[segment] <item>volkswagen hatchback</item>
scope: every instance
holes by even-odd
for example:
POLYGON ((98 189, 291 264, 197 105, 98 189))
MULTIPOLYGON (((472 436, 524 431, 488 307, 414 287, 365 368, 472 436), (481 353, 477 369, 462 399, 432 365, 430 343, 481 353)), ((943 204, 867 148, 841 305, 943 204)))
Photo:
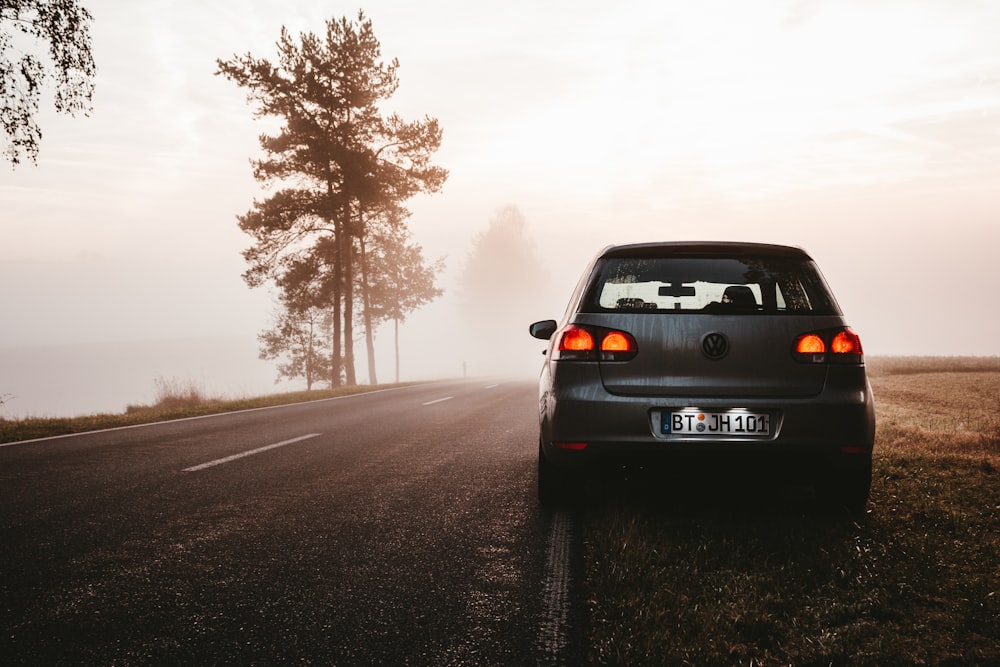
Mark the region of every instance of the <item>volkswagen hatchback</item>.
POLYGON ((562 321, 548 320, 531 324, 530 334, 549 343, 540 377, 539 408, 538 496, 543 505, 557 504, 575 496, 595 471, 631 468, 668 472, 766 473, 795 482, 806 481, 831 502, 862 513, 869 498, 875 425, 874 406, 860 339, 849 326, 813 259, 800 248, 765 244, 702 242, 624 245, 606 248, 591 262, 577 286, 562 321))

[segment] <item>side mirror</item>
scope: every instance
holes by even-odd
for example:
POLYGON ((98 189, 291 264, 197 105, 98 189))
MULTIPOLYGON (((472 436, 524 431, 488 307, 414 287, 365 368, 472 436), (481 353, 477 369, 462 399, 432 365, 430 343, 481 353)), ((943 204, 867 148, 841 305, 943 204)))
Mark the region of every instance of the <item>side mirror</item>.
POLYGON ((529 331, 532 336, 539 339, 546 340, 550 339, 556 331, 558 327, 556 320, 544 320, 530 324, 529 331))

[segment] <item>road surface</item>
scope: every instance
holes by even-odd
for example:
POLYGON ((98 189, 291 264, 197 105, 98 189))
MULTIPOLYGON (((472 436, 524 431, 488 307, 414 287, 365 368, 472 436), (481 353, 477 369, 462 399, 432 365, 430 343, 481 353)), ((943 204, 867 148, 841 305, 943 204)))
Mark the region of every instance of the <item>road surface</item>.
POLYGON ((571 516, 539 510, 535 498, 536 388, 528 382, 467 381, 434 383, 289 406, 0 446, 0 661, 4 664, 152 664, 491 665, 578 664, 587 658, 571 516))

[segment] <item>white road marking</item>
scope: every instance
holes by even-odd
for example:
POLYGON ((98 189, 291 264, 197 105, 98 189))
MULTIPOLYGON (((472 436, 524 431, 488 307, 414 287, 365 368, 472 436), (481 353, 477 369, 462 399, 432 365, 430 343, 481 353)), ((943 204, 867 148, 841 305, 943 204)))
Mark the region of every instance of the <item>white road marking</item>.
POLYGON ((273 449, 298 442, 316 437, 322 434, 318 433, 313 433, 251 450, 184 469, 183 472, 192 472, 202 470, 214 466, 230 462, 242 458, 261 453, 273 449))
POLYGON ((567 645, 570 573, 570 552, 572 540, 572 519, 567 513, 560 511, 553 515, 546 558, 545 577, 543 586, 542 615, 539 630, 538 645, 548 664, 562 664, 564 660, 562 654, 567 645))
POLYGON ((423 403, 422 406, 427 406, 439 403, 450 400, 454 397, 449 396, 444 398, 439 399, 423 403))
POLYGON ((486 389, 491 389, 501 385, 498 384, 500 383, 495 383, 497 384, 492 384, 485 387, 483 388, 486 389))
POLYGON ((402 391, 416 385, 407 385, 400 387, 393 387, 322 399, 303 401, 280 405, 259 407, 170 420, 91 430, 3 443, 0 443, 0 447, 30 444, 60 439, 78 438, 119 431, 140 429, 184 422, 224 418, 245 413, 279 410, 314 403, 337 402, 363 398, 372 395, 381 393, 402 391))

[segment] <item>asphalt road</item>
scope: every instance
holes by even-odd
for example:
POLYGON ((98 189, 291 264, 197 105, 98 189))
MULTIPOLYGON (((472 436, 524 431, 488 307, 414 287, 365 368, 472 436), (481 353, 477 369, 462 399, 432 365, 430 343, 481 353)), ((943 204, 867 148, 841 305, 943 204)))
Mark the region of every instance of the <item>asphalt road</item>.
POLYGON ((492 665, 577 664, 585 657, 571 517, 540 511, 535 500, 536 390, 532 383, 469 381, 422 385, 317 402, 4 446, 0 447, 0 655, 1 664, 151 664, 492 665))

